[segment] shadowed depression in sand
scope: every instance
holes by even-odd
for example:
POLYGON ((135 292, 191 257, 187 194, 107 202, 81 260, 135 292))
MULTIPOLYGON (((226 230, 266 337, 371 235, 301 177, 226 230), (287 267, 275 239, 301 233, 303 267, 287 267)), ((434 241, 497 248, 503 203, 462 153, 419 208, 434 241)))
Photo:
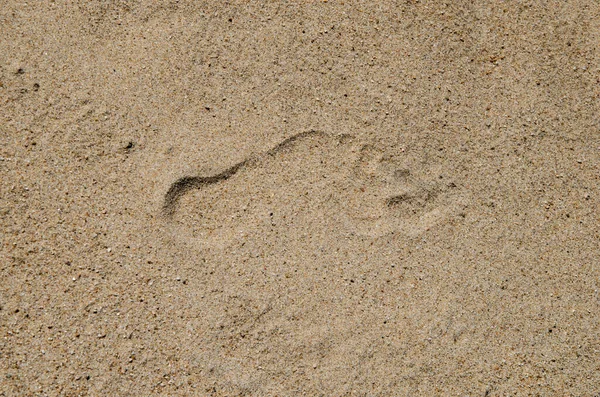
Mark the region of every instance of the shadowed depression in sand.
POLYGON ((466 200, 454 182, 437 180, 434 175, 428 180, 415 180, 408 169, 401 168, 373 146, 359 143, 352 135, 333 136, 319 131, 309 131, 292 136, 266 152, 246 159, 215 175, 182 177, 173 183, 165 195, 162 211, 165 218, 195 230, 197 237, 206 241, 218 240, 222 243, 228 237, 243 236, 245 227, 247 234, 254 226, 251 219, 260 218, 260 211, 267 219, 268 206, 286 214, 286 224, 292 227, 298 216, 312 217, 318 221, 323 217, 334 218, 339 224, 331 227, 342 227, 349 233, 377 237, 396 232, 414 236, 451 216, 464 216, 466 200), (248 180, 257 182, 248 190, 248 180))

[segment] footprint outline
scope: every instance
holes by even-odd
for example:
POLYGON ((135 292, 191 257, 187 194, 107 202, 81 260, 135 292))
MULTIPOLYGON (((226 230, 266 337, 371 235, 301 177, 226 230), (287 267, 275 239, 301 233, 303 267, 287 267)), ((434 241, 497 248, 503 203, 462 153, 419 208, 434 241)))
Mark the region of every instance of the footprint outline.
MULTIPOLYGON (((379 215, 368 217, 354 217, 344 208, 348 207, 343 203, 336 203, 343 209, 341 221, 351 233, 371 237, 378 237, 398 231, 408 235, 417 235, 428 229, 453 212, 461 212, 466 206, 465 200, 459 199, 447 205, 448 197, 437 204, 440 196, 450 196, 458 190, 456 185, 452 182, 443 186, 437 182, 429 186, 411 181, 412 173, 407 168, 395 168, 391 180, 397 179, 398 186, 405 186, 394 194, 384 194, 384 198, 377 197, 379 207, 379 215), (411 214, 400 213, 410 211, 414 212, 411 214)), ((316 137, 330 139, 337 145, 351 142, 351 151, 355 157, 348 169, 349 183, 342 183, 341 190, 357 185, 357 179, 361 179, 359 168, 365 161, 364 152, 375 152, 375 158, 368 161, 367 179, 380 176, 376 168, 383 163, 381 156, 377 157, 376 149, 371 145, 358 143, 354 136, 348 134, 334 135, 313 129, 293 135, 261 154, 252 155, 216 174, 207 176, 182 176, 172 183, 164 196, 162 212, 167 219, 172 219, 178 208, 180 199, 190 191, 227 181, 244 169, 258 166, 266 158, 276 157, 279 153, 292 151, 296 144, 307 138, 316 137)), ((353 193, 345 191, 346 196, 353 193)))

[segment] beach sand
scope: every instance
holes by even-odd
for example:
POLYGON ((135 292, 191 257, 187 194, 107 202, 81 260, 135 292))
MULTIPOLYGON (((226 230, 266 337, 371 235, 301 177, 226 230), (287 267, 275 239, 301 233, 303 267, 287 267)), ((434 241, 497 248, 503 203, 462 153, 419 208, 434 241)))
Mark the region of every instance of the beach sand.
POLYGON ((6 2, 0 9, 0 396, 191 396, 466 396, 596 396, 600 391, 600 4, 596 1, 492 2, 455 1, 345 2, 340 1, 277 3, 118 0, 6 2))

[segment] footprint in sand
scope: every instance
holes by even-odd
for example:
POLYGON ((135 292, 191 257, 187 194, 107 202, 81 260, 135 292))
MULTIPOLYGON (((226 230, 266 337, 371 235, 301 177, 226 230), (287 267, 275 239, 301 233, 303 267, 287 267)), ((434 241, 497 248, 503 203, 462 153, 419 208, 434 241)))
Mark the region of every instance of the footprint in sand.
POLYGON ((188 240, 200 241, 204 244, 219 245, 251 235, 264 235, 277 228, 285 233, 291 233, 319 222, 319 228, 364 236, 378 237, 393 233, 415 236, 444 221, 461 214, 465 207, 460 190, 454 183, 424 180, 373 146, 361 144, 356 138, 348 135, 335 136, 317 131, 307 131, 289 138, 265 153, 251 157, 215 175, 182 177, 171 185, 165 196, 162 210, 165 218, 177 228, 176 233, 188 240))

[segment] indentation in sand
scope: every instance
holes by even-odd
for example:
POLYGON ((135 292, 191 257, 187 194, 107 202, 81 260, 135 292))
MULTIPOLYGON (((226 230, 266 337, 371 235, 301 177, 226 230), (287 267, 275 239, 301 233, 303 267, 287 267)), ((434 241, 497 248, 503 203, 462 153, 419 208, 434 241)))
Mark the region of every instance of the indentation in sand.
POLYGON ((328 228, 332 231, 374 237, 397 233, 415 236, 464 211, 466 204, 457 185, 451 182, 422 180, 414 176, 411 170, 392 160, 374 146, 362 143, 350 135, 335 136, 318 131, 309 131, 292 136, 264 153, 253 156, 214 175, 186 176, 174 181, 165 195, 162 211, 165 218, 176 226, 178 235, 210 245, 222 245, 234 240, 275 230, 286 233, 313 227, 328 228))

